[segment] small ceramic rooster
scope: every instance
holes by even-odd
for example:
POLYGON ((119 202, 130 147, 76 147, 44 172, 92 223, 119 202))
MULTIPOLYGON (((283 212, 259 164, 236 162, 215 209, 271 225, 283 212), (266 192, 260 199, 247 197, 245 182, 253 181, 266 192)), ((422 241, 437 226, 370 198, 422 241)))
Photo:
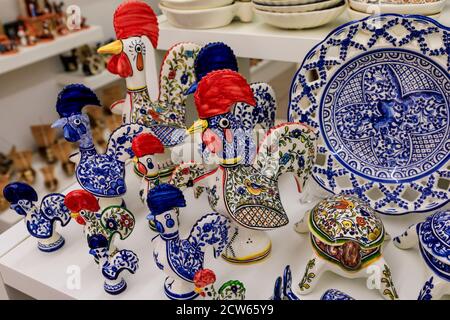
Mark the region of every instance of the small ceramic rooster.
POLYGON ((208 269, 202 269, 196 273, 194 277, 195 291, 202 297, 206 300, 245 300, 245 295, 246 291, 245 287, 243 283, 237 280, 231 280, 226 282, 216 291, 214 284, 216 281, 216 275, 212 270, 208 269))
POLYGON ((65 201, 67 208, 72 211, 71 215, 78 223, 84 226, 84 231, 87 237, 87 242, 90 249, 89 253, 94 256, 94 258, 101 268, 103 276, 105 277, 104 288, 107 293, 116 295, 122 292, 126 289, 126 282, 120 275, 125 269, 134 274, 138 267, 138 258, 135 253, 129 250, 119 250, 113 245, 114 237, 118 234, 121 240, 126 239, 133 231, 135 224, 135 220, 133 214, 122 207, 114 206, 106 208, 99 214, 100 209, 97 198, 85 190, 74 190, 67 194, 65 201))
POLYGON ((52 252, 57 250, 63 246, 65 242, 64 238, 55 230, 55 222, 60 220, 61 226, 65 226, 69 223, 71 218, 69 209, 64 204, 64 195, 57 193, 48 194, 42 199, 39 209, 35 204, 38 200, 38 196, 35 190, 27 184, 19 182, 9 183, 4 189, 3 194, 6 200, 11 203, 11 208, 24 217, 28 232, 34 237, 38 239, 38 249, 44 252, 52 252))
POLYGON ((166 273, 167 277, 164 284, 165 294, 171 299, 178 300, 195 299, 198 295, 194 290, 194 277, 196 272, 203 269, 205 252, 210 245, 213 250, 214 257, 218 258, 235 232, 234 228, 230 228, 230 223, 229 219, 221 215, 213 213, 204 216, 194 225, 188 238, 180 240, 177 208, 185 207, 186 203, 182 192, 177 188, 168 184, 161 184, 149 191, 147 202, 150 212, 148 219, 154 220, 157 231, 159 235, 153 239, 154 247, 153 255, 156 265, 166 273))
POLYGON ((127 124, 118 128, 112 133, 108 142, 106 153, 98 153, 94 145, 88 116, 81 111, 86 106, 91 105, 100 107, 100 101, 92 90, 81 84, 73 84, 65 87, 59 95, 57 100, 56 109, 61 118, 52 125, 63 129, 65 139, 70 142, 79 142, 79 153, 76 166, 76 177, 82 188, 99 197, 101 207, 106 207, 110 205, 122 205, 122 196, 126 193, 125 176, 125 162, 134 156, 131 146, 133 137, 144 132, 150 132, 147 127, 136 124, 127 124))
POLYGON ((315 135, 310 128, 300 123, 285 123, 270 129, 257 150, 253 138, 253 132, 244 128, 241 121, 232 114, 233 106, 239 101, 255 106, 255 100, 251 88, 239 73, 229 70, 212 71, 200 81, 195 96, 195 102, 200 119, 195 123, 192 135, 199 134, 206 149, 218 159, 219 165, 217 169, 205 173, 204 166, 194 163, 181 164, 175 171, 171 183, 181 188, 193 186, 200 186, 206 188, 209 194, 209 202, 214 211, 231 217, 234 222, 240 226, 238 234, 224 252, 224 258, 232 262, 247 262, 261 260, 269 254, 271 247, 270 239, 264 231, 285 226, 289 221, 282 204, 277 180, 281 174, 290 172, 294 173, 299 193, 301 192, 311 171, 315 158, 315 135))

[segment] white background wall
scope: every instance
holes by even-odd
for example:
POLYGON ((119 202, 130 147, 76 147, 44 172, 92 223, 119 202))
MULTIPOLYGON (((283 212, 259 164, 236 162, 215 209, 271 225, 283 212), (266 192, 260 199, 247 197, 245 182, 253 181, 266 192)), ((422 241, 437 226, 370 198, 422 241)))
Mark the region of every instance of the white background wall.
MULTIPOLYGON (((64 71, 57 55, 56 56, 5 74, 0 75, 0 152, 8 152, 12 145, 16 144, 20 149, 32 147, 33 143, 29 125, 38 124, 50 123, 58 117, 54 107, 57 94, 61 88, 54 79, 55 74, 64 71)), ((112 22, 113 12, 123 0, 65 0, 66 6, 72 4, 79 5, 82 11, 82 15, 86 17, 89 24, 102 26, 106 39, 114 37, 112 22)), ((18 13, 18 0, 0 0, 0 21, 7 22, 15 20, 18 13)), ((155 9, 157 0, 146 0, 155 9)))

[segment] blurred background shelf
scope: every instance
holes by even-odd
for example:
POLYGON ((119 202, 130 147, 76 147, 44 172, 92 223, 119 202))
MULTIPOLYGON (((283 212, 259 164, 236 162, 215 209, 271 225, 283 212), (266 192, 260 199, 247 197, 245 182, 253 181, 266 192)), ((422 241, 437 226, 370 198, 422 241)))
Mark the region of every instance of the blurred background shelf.
POLYGON ((117 81, 122 80, 119 76, 112 74, 107 70, 104 70, 103 72, 97 75, 90 76, 86 76, 83 74, 78 72, 72 73, 62 73, 56 76, 57 82, 62 86, 64 86, 75 83, 83 84, 91 89, 96 90, 105 86, 113 83, 117 81))

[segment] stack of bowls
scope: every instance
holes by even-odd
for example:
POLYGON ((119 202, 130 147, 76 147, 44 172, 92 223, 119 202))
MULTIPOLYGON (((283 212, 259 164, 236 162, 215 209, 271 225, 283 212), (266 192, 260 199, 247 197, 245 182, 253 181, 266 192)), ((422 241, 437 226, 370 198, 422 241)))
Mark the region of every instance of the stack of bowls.
POLYGON ((349 6, 348 11, 351 18, 357 20, 372 15, 388 13, 407 14, 412 14, 428 16, 434 18, 438 18, 445 7, 446 0, 348 0, 349 6))
POLYGON ((254 9, 256 14, 266 23, 284 29, 301 29, 312 28, 324 25, 332 21, 342 14, 346 7, 344 0, 253 0, 254 9))
POLYGON ((195 29, 211 29, 225 26, 231 23, 236 16, 243 22, 248 22, 252 21, 253 15, 250 0, 245 1, 223 0, 161 0, 159 7, 165 15, 170 23, 175 26, 180 28, 195 29))

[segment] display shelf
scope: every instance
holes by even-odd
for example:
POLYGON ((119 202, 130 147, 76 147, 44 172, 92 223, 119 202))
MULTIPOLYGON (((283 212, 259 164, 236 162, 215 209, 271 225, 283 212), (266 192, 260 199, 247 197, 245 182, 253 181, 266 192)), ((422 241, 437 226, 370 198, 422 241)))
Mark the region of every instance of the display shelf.
POLYGON ((80 72, 70 73, 65 72, 58 75, 56 77, 57 82, 62 86, 64 86, 75 83, 83 84, 88 87, 94 90, 101 88, 121 79, 120 77, 111 73, 105 69, 104 71, 97 75, 90 76, 86 76, 80 72))
POLYGON ((54 40, 49 42, 40 43, 34 46, 28 47, 21 47, 19 53, 5 56, 0 56, 0 75, 50 57, 60 54, 71 49, 91 42, 100 41, 103 37, 103 29, 99 26, 90 26, 88 29, 82 30, 58 37, 54 40))
MULTIPOLYGON (((158 49, 163 50, 168 50, 174 43, 181 42, 192 42, 203 44, 210 42, 222 41, 231 47, 238 57, 253 58, 300 63, 311 48, 326 37, 333 29, 351 20, 347 12, 346 12, 332 22, 324 26, 318 28, 301 30, 287 30, 279 29, 263 23, 257 16, 252 23, 244 23, 236 21, 225 27, 214 29, 199 30, 183 29, 172 26, 164 15, 159 16, 159 23, 160 31, 158 49)), ((448 3, 438 20, 442 24, 450 26, 450 3, 448 3)))
POLYGON ((256 65, 250 68, 250 76, 251 82, 269 82, 285 72, 290 69, 293 65, 293 63, 267 60, 264 60, 256 65))
MULTIPOLYGON (((129 209, 136 215, 136 228, 128 240, 115 242, 118 247, 133 250, 139 256, 140 266, 135 275, 126 276, 129 288, 120 296, 111 296, 105 293, 102 287, 103 281, 100 271, 89 254, 82 227, 73 221, 59 232, 66 238, 66 245, 60 250, 50 254, 39 252, 36 246, 36 239, 29 237, 17 243, 14 248, 8 250, 0 259, 0 272, 6 284, 38 299, 165 299, 162 286, 165 275, 155 265, 152 256, 152 247, 151 240, 155 235, 149 228, 145 218, 147 211, 138 198, 139 179, 129 171, 127 182, 129 189, 126 199, 129 209), (80 288, 71 288, 66 285, 75 267, 80 269, 80 288)), ((280 182, 282 200, 291 221, 288 226, 270 232, 273 243, 273 251, 267 259, 256 264, 242 265, 229 264, 222 259, 212 259, 212 251, 208 250, 205 267, 215 270, 218 278, 218 285, 229 279, 237 279, 243 281, 247 289, 247 299, 266 299, 272 294, 273 284, 277 276, 281 275, 286 264, 292 265, 294 289, 296 289, 311 253, 308 235, 298 235, 293 229, 293 224, 301 218, 304 212, 316 202, 301 205, 292 176, 285 175, 280 182)), ((393 245, 392 241, 388 241, 385 246, 385 258, 390 265, 397 290, 402 299, 416 299, 425 277, 425 267, 416 249, 400 250, 393 245)), ((321 279, 316 289, 302 299, 318 299, 328 288, 335 288, 343 291, 357 299, 382 299, 377 290, 367 289, 365 279, 349 280, 330 273, 326 273, 321 279)), ((182 209, 180 214, 181 228, 181 236, 186 236, 194 222, 201 216, 209 212, 206 196, 202 195, 199 199, 194 199, 192 193, 188 191, 186 195, 188 207, 182 209)), ((427 215, 414 214, 400 217, 381 216, 390 235, 397 235, 410 225, 423 219, 427 215)), ((11 234, 22 231, 25 227, 20 222, 0 237, 0 243, 7 242, 11 234)), ((78 188, 74 185, 65 191, 78 188)))

